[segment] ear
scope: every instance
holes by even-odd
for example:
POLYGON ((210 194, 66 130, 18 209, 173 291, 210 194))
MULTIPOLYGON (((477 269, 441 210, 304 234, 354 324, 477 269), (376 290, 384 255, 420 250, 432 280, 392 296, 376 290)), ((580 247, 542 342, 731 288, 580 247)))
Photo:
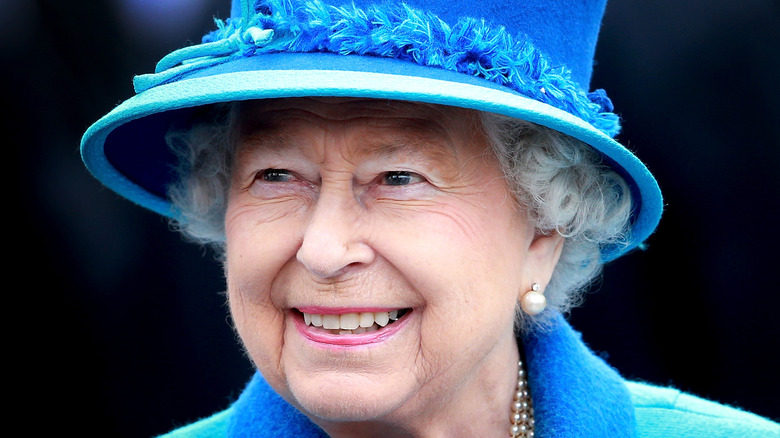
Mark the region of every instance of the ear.
POLYGON ((527 258, 524 267, 524 278, 528 279, 528 288, 521 288, 518 294, 518 300, 529 290, 532 282, 539 283, 544 289, 549 282, 553 272, 560 258, 565 240, 556 230, 548 234, 541 234, 537 233, 534 237, 528 249, 527 258))

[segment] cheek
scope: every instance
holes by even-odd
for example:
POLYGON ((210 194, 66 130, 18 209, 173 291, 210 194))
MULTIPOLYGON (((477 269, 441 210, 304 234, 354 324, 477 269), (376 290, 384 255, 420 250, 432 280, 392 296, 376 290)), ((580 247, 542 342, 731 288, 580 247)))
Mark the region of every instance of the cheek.
MULTIPOLYGON (((503 191, 486 191, 479 197, 442 211, 431 232, 435 229, 440 233, 439 244, 435 247, 436 255, 432 257, 438 265, 437 271, 446 273, 446 278, 453 288, 453 293, 459 293, 459 302, 475 311, 469 314, 477 315, 482 311, 496 315, 513 315, 518 289, 522 282, 521 274, 530 241, 533 232, 515 209, 514 205, 505 196, 503 191)), ((456 305, 450 307, 457 312, 456 305)))
POLYGON ((521 221, 517 220, 511 206, 506 206, 506 210, 480 203, 461 203, 441 204, 422 213, 409 215, 403 220, 397 220, 382 225, 384 246, 377 248, 408 280, 423 297, 427 307, 426 312, 432 312, 441 320, 451 319, 456 320, 475 312, 514 315, 514 304, 521 281, 520 274, 524 259, 524 245, 526 232, 521 221))
POLYGON ((296 223, 293 216, 284 220, 267 222, 258 219, 251 208, 242 208, 234 204, 229 204, 226 216, 226 273, 230 310, 237 331, 248 353, 258 368, 268 372, 271 380, 278 374, 284 328, 284 315, 281 303, 281 297, 275 297, 271 294, 274 279, 278 277, 278 273, 295 255, 300 232, 296 232, 296 223))
POLYGON ((403 242, 407 248, 415 248, 407 251, 407 255, 417 257, 434 271, 446 277, 467 282, 471 279, 480 284, 484 284, 489 277, 490 283, 505 280, 511 281, 508 272, 518 271, 523 262, 529 232, 510 206, 502 208, 495 204, 480 202, 467 203, 462 202, 454 204, 442 204, 410 220, 404 225, 398 225, 393 228, 407 231, 399 234, 398 241, 403 242))
POLYGON ((227 258, 227 272, 233 286, 247 293, 257 294, 258 290, 267 290, 271 281, 284 264, 294 257, 302 237, 299 215, 290 209, 270 220, 267 208, 259 208, 253 204, 230 200, 226 214, 225 222, 227 258))
POLYGON ((246 295, 229 286, 229 299, 230 309, 234 324, 246 352, 254 365, 263 375, 270 385, 276 388, 283 388, 286 379, 282 364, 282 357, 284 341, 284 315, 269 308, 259 307, 246 299, 246 295))

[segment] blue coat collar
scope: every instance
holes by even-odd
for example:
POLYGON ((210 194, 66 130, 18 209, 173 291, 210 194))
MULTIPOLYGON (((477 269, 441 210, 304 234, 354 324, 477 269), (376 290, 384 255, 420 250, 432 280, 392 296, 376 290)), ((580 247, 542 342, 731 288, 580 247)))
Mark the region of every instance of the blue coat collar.
POLYGON ((522 340, 526 357, 528 377, 534 403, 536 437, 604 437, 617 438, 637 436, 634 407, 628 389, 619 374, 585 346, 579 333, 574 331, 561 315, 556 315, 553 327, 549 330, 534 332, 522 340))
MULTIPOLYGON (((592 437, 637 437, 633 405, 627 388, 618 373, 587 348, 581 339, 581 335, 573 330, 561 315, 556 315, 554 325, 548 330, 536 332, 522 338, 534 404, 537 437, 573 438, 592 437)), ((229 437, 328 437, 306 417, 276 394, 257 372, 232 407, 228 431, 229 437)))

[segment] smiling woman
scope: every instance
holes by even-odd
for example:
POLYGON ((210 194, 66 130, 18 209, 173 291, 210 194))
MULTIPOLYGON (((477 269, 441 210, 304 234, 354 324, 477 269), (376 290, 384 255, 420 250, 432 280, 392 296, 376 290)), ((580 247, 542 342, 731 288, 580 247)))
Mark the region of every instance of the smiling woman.
MULTIPOLYGON (((510 196, 495 157, 491 158, 475 116, 467 110, 399 102, 297 100, 262 102, 249 107, 249 119, 264 120, 263 127, 240 136, 226 213, 226 256, 231 312, 250 356, 272 387, 284 397, 320 419, 325 430, 340 430, 345 417, 360 423, 382 418, 414 436, 429 430, 447 431, 451 415, 480 414, 504 431, 519 358, 512 325, 518 284, 547 281, 560 249, 561 236, 536 236, 510 196), (399 184, 386 182, 398 172, 414 175, 399 184), (368 315, 365 333, 352 332, 360 325, 358 315, 368 315), (264 136, 289 146, 265 148, 264 136), (432 403, 448 393, 449 403, 432 403), (316 323, 308 326, 302 316, 308 314, 316 323), (389 324, 390 312, 398 321, 389 324)), ((472 433, 486 430, 480 424, 472 433)))
POLYGON ((136 79, 137 94, 88 129, 81 146, 85 164, 99 179, 122 195, 165 216, 196 243, 213 245, 223 258, 231 317, 243 347, 257 371, 238 399, 222 412, 171 432, 168 436, 327 436, 334 437, 531 436, 559 437, 778 436, 778 425, 761 417, 670 389, 628 381, 585 346, 563 316, 581 300, 581 290, 599 274, 604 263, 639 247, 657 226, 663 204, 657 184, 640 160, 613 139, 620 124, 604 91, 586 92, 604 2, 539 1, 535 2, 471 1, 456 5, 470 11, 486 11, 484 17, 462 16, 451 0, 403 3, 262 0, 234 2, 232 16, 199 44, 165 56, 154 73, 136 79))

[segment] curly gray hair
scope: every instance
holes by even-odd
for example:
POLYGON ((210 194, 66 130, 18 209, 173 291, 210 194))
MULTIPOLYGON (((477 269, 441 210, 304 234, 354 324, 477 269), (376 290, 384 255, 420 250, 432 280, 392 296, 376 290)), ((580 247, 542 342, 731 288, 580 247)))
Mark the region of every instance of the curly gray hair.
MULTIPOLYGON (((562 254, 545 292, 549 308, 564 312, 579 304, 585 289, 600 273, 602 267, 601 248, 607 245, 625 245, 631 209, 631 197, 625 181, 603 162, 600 155, 594 149, 580 141, 551 129, 521 120, 490 113, 481 113, 480 118, 487 138, 520 208, 534 221, 538 234, 557 232, 565 238, 562 254)), ((167 137, 168 145, 177 157, 176 180, 169 188, 169 196, 178 216, 171 224, 193 242, 214 247, 222 255, 225 241, 224 220, 240 107, 234 103, 214 105, 184 129, 171 129, 167 137)), ((515 324, 520 332, 545 325, 549 311, 531 317, 518 310, 515 324)))

